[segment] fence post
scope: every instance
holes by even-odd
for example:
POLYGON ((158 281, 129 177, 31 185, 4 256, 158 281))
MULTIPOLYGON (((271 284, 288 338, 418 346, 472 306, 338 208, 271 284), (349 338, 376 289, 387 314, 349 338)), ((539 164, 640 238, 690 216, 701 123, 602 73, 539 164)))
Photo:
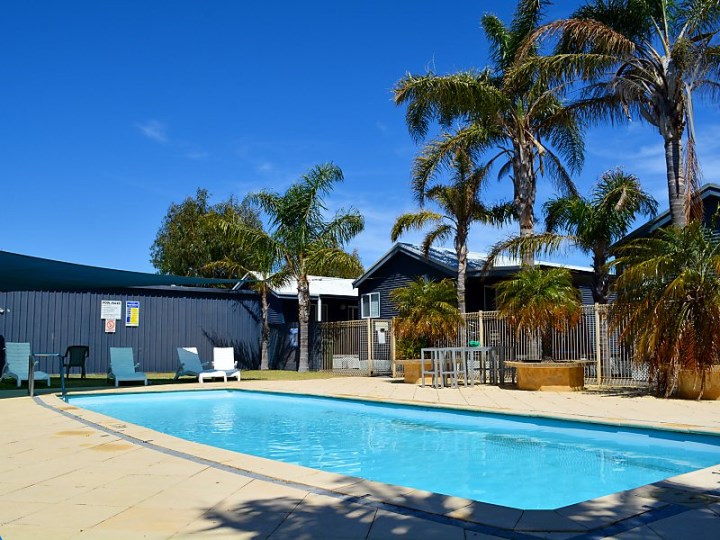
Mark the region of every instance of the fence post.
POLYGON ((600 311, 600 305, 596 302, 594 305, 595 327, 595 334, 596 364, 597 384, 602 386, 602 365, 601 342, 601 338, 600 334, 601 330, 600 311))
POLYGON ((368 318, 367 323, 367 330, 368 352, 368 375, 372 376, 373 370, 373 359, 374 339, 372 329, 372 319, 368 318))
POLYGON ((392 378, 396 377, 395 351, 396 345, 395 339, 394 324, 394 317, 389 324, 390 354, 391 370, 392 378))
POLYGON ((484 327, 483 311, 479 311, 477 314, 478 326, 479 324, 478 332, 478 336, 479 346, 483 347, 485 346, 484 327))

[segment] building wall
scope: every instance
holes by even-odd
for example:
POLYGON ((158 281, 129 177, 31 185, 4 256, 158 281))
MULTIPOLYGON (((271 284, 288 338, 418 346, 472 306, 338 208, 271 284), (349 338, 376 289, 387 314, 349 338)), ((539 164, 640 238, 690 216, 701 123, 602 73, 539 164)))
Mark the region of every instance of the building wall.
MULTIPOLYGON (((0 338, 7 342, 30 342, 33 353, 64 353, 68 345, 87 345, 91 348, 87 366, 88 373, 105 373, 109 364, 109 347, 132 347, 142 370, 153 372, 173 372, 178 368, 176 348, 182 346, 197 346, 202 360, 212 360, 212 346, 234 346, 237 360, 246 368, 259 363, 259 349, 261 334, 259 297, 254 293, 244 291, 232 292, 195 292, 166 289, 130 289, 104 292, 90 291, 56 292, 34 291, 0 292, 0 307, 5 309, 5 313, 0 315, 0 338), (121 300, 125 316, 125 301, 134 300, 140 301, 140 319, 138 327, 126 327, 123 319, 117 322, 116 334, 104 333, 104 324, 100 317, 101 300, 121 300)), ((50 363, 42 361, 38 369, 58 373, 57 360, 50 363)))
POLYGON ((380 293, 380 318, 392 318, 398 314, 390 299, 390 292, 398 288, 403 287, 418 277, 425 275, 430 279, 436 280, 451 277, 432 266, 400 252, 393 256, 386 263, 367 279, 361 283, 358 290, 359 294, 358 305, 358 316, 361 317, 361 301, 362 295, 375 292, 380 293))
MULTIPOLYGON (((395 256, 391 258, 371 276, 359 285, 358 313, 360 317, 362 295, 375 292, 380 293, 380 318, 392 318, 398 314, 390 299, 390 293, 397 288, 403 287, 418 277, 425 275, 429 278, 437 281, 448 277, 454 279, 455 275, 450 276, 431 265, 418 260, 399 251, 395 256)), ((496 309, 494 285, 510 276, 490 276, 483 279, 476 277, 468 277, 466 288, 467 312, 473 312, 496 309)), ((593 304, 590 282, 591 278, 589 274, 573 273, 574 284, 578 287, 583 304, 593 304)))

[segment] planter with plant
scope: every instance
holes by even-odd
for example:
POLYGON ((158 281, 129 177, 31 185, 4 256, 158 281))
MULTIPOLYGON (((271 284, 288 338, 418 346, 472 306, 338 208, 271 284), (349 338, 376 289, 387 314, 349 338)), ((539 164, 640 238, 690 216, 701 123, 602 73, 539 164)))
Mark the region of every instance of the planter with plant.
POLYGON ((580 361, 557 361, 553 359, 552 348, 552 331, 564 331, 577 325, 580 319, 581 307, 579 292, 573 284, 569 270, 563 268, 541 269, 534 267, 526 267, 513 278, 496 285, 498 310, 501 316, 506 318, 518 337, 524 332, 535 336, 541 347, 541 362, 518 361, 506 362, 506 366, 515 367, 517 375, 517 388, 527 390, 539 390, 568 391, 582 389, 584 385, 584 363, 580 361))
POLYGON ((657 231, 653 237, 635 240, 618 249, 616 265, 622 270, 614 284, 617 300, 610 314, 610 325, 621 332, 621 336, 632 349, 635 362, 649 366, 650 384, 657 395, 668 397, 677 391, 680 397, 700 399, 718 399, 720 395, 720 378, 718 372, 720 368, 720 242, 713 232, 698 222, 692 222, 682 229, 673 226, 657 231))
POLYGON ((394 322, 394 329, 397 340, 398 357, 404 358, 405 382, 416 383, 421 378, 420 352, 423 347, 439 346, 448 340, 454 340, 459 328, 464 324, 464 320, 457 306, 457 297, 455 284, 449 278, 438 282, 421 277, 404 287, 395 290, 389 295, 399 313, 394 322))

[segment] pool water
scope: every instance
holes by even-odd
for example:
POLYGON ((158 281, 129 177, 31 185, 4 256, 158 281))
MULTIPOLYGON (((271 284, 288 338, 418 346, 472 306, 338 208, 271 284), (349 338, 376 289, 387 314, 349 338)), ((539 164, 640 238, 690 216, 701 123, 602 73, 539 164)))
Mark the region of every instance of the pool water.
POLYGON ((542 419, 327 398, 232 390, 85 396, 71 397, 72 404, 175 436, 221 448, 326 471, 523 509, 552 509, 639 486, 720 463, 720 438, 707 436, 542 419))

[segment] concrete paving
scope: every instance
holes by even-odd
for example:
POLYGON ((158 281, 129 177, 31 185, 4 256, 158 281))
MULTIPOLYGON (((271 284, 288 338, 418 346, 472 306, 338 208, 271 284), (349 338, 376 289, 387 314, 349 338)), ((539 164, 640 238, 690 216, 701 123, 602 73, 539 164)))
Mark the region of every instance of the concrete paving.
MULTIPOLYGON (((550 511, 524 511, 308 469, 189 442, 68 405, 51 394, 34 399, 23 397, 0 400, 3 422, 0 437, 0 536, 5 540, 30 538, 147 539, 215 538, 320 538, 377 539, 401 536, 426 539, 555 538, 687 538, 720 538, 720 465, 632 490, 550 511)), ((132 391, 155 391, 225 387, 356 398, 635 425, 720 434, 720 402, 681 401, 588 392, 576 393, 523 392, 486 386, 455 389, 424 388, 379 378, 335 378, 303 381, 243 381, 235 383, 136 388, 132 391)))

